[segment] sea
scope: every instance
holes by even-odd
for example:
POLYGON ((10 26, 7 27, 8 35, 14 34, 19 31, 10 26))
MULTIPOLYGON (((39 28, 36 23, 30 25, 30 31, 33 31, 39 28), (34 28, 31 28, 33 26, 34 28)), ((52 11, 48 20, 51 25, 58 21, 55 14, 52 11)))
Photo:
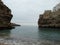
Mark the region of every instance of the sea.
POLYGON ((0 45, 60 45, 60 29, 54 28, 38 28, 38 26, 34 26, 30 25, 26 26, 25 25, 21 26, 18 26, 13 29, 10 29, 0 30, 0 45))

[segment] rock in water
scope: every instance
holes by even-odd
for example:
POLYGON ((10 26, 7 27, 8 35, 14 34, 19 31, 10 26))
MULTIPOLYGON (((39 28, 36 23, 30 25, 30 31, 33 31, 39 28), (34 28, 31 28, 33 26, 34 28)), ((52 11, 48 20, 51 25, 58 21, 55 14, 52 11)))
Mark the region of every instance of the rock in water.
POLYGON ((11 22, 10 22, 13 16, 11 13, 11 10, 0 0, 0 28, 11 28, 12 26, 11 27, 11 22))
MULTIPOLYGON (((47 10, 42 14, 40 14, 38 22, 38 26, 41 27, 47 27, 56 28, 60 28, 60 5, 56 5, 58 6, 53 8, 55 9, 53 11, 49 10, 47 10)), ((59 4, 60 4, 60 3, 59 2, 59 4)))

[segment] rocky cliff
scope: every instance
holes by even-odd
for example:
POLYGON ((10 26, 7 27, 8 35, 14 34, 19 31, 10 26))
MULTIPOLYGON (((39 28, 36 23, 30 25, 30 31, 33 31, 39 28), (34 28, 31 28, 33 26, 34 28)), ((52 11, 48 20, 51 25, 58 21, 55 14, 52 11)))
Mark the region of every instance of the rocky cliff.
POLYGON ((11 20, 13 16, 11 13, 11 10, 0 0, 0 28, 10 28, 14 25, 12 23, 11 25, 11 20))
POLYGON ((47 10, 42 14, 40 14, 38 22, 38 26, 41 27, 59 27, 60 29, 60 7, 59 9, 55 11, 47 10))

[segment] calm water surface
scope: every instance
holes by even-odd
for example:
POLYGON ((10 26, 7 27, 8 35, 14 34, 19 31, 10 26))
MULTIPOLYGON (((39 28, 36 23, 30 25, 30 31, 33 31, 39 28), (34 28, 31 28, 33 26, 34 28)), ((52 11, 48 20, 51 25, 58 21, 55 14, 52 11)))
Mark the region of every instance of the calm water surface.
POLYGON ((54 29, 50 28, 39 28, 36 26, 21 26, 19 27, 14 28, 16 29, 5 30, 1 30, 0 33, 0 45, 60 45, 60 29, 56 29, 52 28, 54 29))

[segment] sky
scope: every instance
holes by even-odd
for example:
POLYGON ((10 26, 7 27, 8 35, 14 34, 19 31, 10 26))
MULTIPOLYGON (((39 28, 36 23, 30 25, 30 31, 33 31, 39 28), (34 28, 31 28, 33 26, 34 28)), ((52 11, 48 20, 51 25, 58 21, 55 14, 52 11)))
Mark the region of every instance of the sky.
POLYGON ((60 0, 3 0, 3 1, 12 11, 13 17, 11 22, 18 23, 24 25, 26 24, 31 25, 37 25, 37 22, 39 18, 39 14, 45 13, 43 12, 46 10, 53 10, 53 7, 60 2, 60 0))

